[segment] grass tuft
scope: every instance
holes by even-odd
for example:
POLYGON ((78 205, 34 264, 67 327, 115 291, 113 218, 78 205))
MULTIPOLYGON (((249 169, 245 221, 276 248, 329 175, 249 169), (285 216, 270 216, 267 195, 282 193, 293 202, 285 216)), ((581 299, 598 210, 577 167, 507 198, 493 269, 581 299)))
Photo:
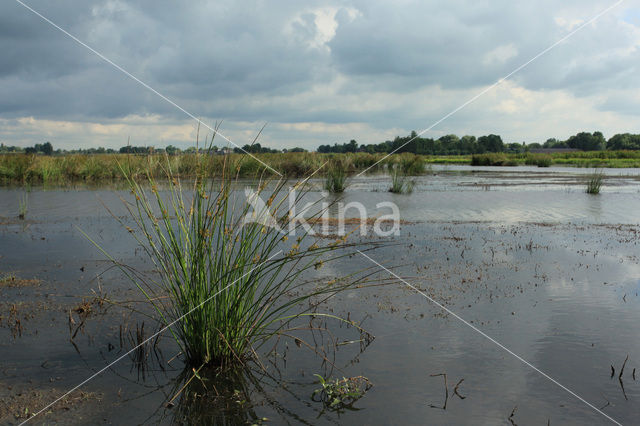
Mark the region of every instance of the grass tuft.
MULTIPOLYGON (((307 284, 299 282, 301 275, 319 263, 321 257, 324 262, 345 255, 343 249, 348 246, 345 242, 325 244, 308 242, 312 237, 304 232, 292 242, 280 231, 295 228, 299 233, 303 226, 287 213, 293 194, 285 190, 288 186, 285 180, 261 181, 253 194, 246 193, 248 200, 263 200, 262 206, 245 201, 236 177, 242 165, 236 162, 223 165, 222 178, 213 180, 207 177, 206 168, 208 155, 204 154, 188 164, 181 162, 179 167, 195 174, 195 179, 186 184, 173 170, 168 156, 163 166, 167 184, 164 189, 150 172, 144 179, 137 179, 122 165, 122 169, 133 197, 127 207, 137 229, 127 228, 155 265, 157 275, 147 277, 120 264, 101 249, 137 286, 153 309, 158 320, 165 325, 174 324, 170 329, 189 365, 198 366, 206 365, 221 366, 241 363, 269 338, 286 330, 291 321, 304 315, 314 305, 313 300, 320 295, 332 295, 355 284, 346 280, 337 285, 307 284)), ((292 203, 296 206, 303 197, 298 193, 292 203)))
POLYGON ((409 194, 413 192, 415 181, 409 179, 403 171, 401 167, 397 165, 392 166, 391 177, 392 181, 389 190, 390 192, 398 194, 409 194))
POLYGON ((604 174, 601 169, 596 169, 593 173, 589 175, 587 179, 585 192, 588 194, 599 194, 603 183, 604 174))
POLYGON ((18 218, 22 220, 26 219, 26 215, 28 210, 28 194, 26 191, 20 198, 18 202, 18 218))
POLYGON ((419 156, 411 154, 407 155, 403 154, 400 159, 400 164, 401 170, 403 174, 409 176, 421 175, 426 172, 425 161, 424 157, 419 156))
POLYGON ((339 193, 343 192, 346 188, 346 167, 344 161, 341 159, 332 159, 329 163, 325 179, 325 189, 333 193, 339 193))

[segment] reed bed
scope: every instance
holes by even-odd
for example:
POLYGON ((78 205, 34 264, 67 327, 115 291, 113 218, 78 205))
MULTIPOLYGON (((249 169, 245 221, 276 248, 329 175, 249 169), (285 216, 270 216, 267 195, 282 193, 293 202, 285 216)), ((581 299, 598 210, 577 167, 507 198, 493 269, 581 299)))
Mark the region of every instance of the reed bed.
MULTIPOLYGON (((220 178, 231 165, 235 168, 239 177, 276 176, 265 164, 287 177, 292 178, 308 176, 319 168, 331 158, 339 158, 345 169, 345 173, 353 173, 371 166, 384 156, 364 153, 345 154, 291 153, 269 154, 256 154, 255 158, 242 154, 217 155, 211 154, 183 154, 167 157, 163 154, 138 155, 132 154, 75 154, 55 156, 48 156, 28 154, 0 154, 0 183, 9 184, 63 184, 71 182, 107 183, 117 181, 126 181, 121 169, 129 176, 136 178, 150 175, 156 179, 166 178, 163 163, 170 162, 173 175, 183 179, 194 178, 199 172, 210 178, 220 178)), ((373 166, 372 171, 381 169, 383 164, 373 166)), ((321 170, 320 175, 326 173, 321 170)))
MULTIPOLYGON (((522 154, 494 153, 467 155, 429 156, 406 153, 389 155, 364 153, 331 154, 309 153, 281 153, 255 154, 257 160, 244 154, 215 155, 181 154, 165 158, 164 154, 137 155, 133 154, 74 154, 54 156, 27 154, 0 154, 0 184, 31 184, 60 185, 72 182, 103 183, 125 181, 120 166, 125 168, 128 175, 135 177, 143 177, 150 174, 157 179, 163 179, 165 175, 163 163, 168 160, 174 174, 182 178, 192 178, 202 170, 210 178, 222 176, 225 164, 235 166, 239 177, 276 176, 263 162, 289 178, 308 176, 328 161, 340 161, 347 176, 368 169, 370 173, 389 171, 398 163, 407 175, 419 175, 429 170, 426 164, 469 164, 479 166, 515 166, 524 164, 545 167, 557 165, 584 167, 640 168, 640 151, 595 151, 546 154, 522 154)), ((318 175, 327 177, 332 168, 320 171, 318 175)))

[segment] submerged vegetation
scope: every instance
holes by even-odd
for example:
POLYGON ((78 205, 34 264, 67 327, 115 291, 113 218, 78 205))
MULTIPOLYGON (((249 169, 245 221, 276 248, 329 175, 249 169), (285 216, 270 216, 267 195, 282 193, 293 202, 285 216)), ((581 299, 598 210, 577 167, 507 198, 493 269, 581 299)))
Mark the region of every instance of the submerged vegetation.
MULTIPOLYGON (((313 306, 315 297, 334 294, 354 284, 346 280, 328 285, 303 283, 299 279, 304 272, 334 258, 340 257, 347 244, 342 240, 328 244, 307 241, 312 238, 287 212, 292 194, 285 191, 287 183, 283 180, 266 181, 261 179, 254 193, 246 193, 248 202, 240 199, 235 180, 243 166, 242 162, 223 163, 221 179, 207 179, 208 155, 191 157, 194 179, 185 184, 173 170, 177 166, 168 156, 165 162, 149 157, 148 170, 161 170, 165 175, 166 187, 162 188, 151 171, 143 179, 139 175, 139 163, 132 165, 123 162, 121 168, 133 196, 127 207, 136 226, 136 230, 121 222, 139 243, 155 266, 158 276, 147 276, 132 270, 109 257, 136 285, 151 306, 158 320, 170 329, 188 365, 226 365, 238 363, 250 356, 266 340, 285 331, 289 324, 313 306), (280 230, 304 231, 290 241, 280 230), (299 308, 301 302, 308 308, 299 308)), ((299 193, 292 202, 296 205, 300 199, 299 193)))
POLYGON ((604 175, 602 170, 596 170, 588 176, 587 179, 585 192, 588 194, 599 194, 602 186, 604 175))

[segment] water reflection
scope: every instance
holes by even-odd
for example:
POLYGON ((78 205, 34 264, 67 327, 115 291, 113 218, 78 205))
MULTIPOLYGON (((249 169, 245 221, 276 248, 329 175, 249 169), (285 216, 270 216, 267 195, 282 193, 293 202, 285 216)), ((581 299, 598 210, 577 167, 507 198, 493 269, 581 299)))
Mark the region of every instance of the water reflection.
MULTIPOLYGON (((254 425, 270 422, 305 424, 314 424, 312 420, 304 419, 310 407, 309 395, 301 394, 288 389, 298 387, 301 383, 285 383, 281 377, 271 376, 263 367, 255 363, 251 363, 231 368, 215 368, 185 369, 175 380, 166 398, 158 412, 158 423, 167 423, 176 425, 191 424, 224 425, 250 424, 254 425), (299 413, 296 408, 302 408, 299 413)), ((323 411, 313 409, 318 412, 317 418, 323 415, 323 411)))
POLYGON ((219 425, 258 424, 264 420, 255 412, 252 401, 256 392, 260 392, 259 380, 251 369, 247 368, 229 369, 225 370, 201 368, 197 371, 186 369, 178 376, 171 391, 167 394, 169 398, 164 405, 166 409, 163 413, 163 417, 169 417, 171 424, 200 424, 219 425))

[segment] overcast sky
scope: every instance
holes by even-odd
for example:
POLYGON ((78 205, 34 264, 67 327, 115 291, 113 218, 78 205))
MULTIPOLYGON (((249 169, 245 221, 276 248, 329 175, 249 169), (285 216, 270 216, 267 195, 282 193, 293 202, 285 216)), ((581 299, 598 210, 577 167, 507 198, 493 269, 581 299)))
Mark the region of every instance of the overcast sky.
MULTIPOLYGON (((267 126, 259 142, 274 148, 299 146, 313 150, 320 144, 349 142, 375 143, 424 129, 610 5, 613 1, 576 0, 521 2, 492 0, 410 1, 166 1, 25 0, 30 6, 210 125, 223 119, 221 132, 240 145, 250 142, 265 122, 267 126)), ((195 142, 196 122, 13 0, 0 2, 0 143, 25 146, 50 140, 56 148, 93 147, 121 147, 130 136, 132 145, 176 146, 187 147, 195 142)), ((628 0, 424 135, 433 138, 446 134, 500 134, 506 142, 542 142, 550 137, 565 138, 580 131, 602 131, 606 137, 622 132, 640 132, 640 6, 638 1, 628 0)))

